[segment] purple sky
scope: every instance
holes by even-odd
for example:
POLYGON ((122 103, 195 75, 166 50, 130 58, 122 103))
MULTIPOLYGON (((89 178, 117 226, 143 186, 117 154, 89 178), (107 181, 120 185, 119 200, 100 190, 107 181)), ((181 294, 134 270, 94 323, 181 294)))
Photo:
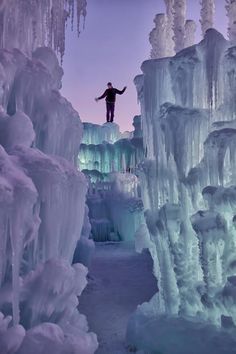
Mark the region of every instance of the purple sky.
MULTIPOLYGON (((105 105, 104 101, 95 102, 94 98, 104 92, 107 82, 111 81, 116 88, 121 89, 127 84, 128 91, 122 96, 117 97, 115 120, 121 127, 121 131, 132 130, 132 122, 134 115, 140 114, 140 109, 137 103, 136 91, 133 82, 134 77, 141 72, 140 67, 143 61, 149 58, 150 48, 148 39, 149 33, 153 27, 153 19, 156 13, 164 12, 164 5, 162 0, 88 0, 86 25, 78 40, 75 31, 71 32, 69 27, 67 33, 66 52, 63 67, 65 73, 63 81, 62 93, 73 105, 80 115, 82 121, 88 121, 100 124, 105 122, 105 105)), ((216 0, 216 18, 215 27, 226 36, 227 21, 224 8, 225 0, 216 0)), ((201 39, 199 20, 200 12, 199 0, 188 0, 188 17, 198 22, 198 40, 201 39)))

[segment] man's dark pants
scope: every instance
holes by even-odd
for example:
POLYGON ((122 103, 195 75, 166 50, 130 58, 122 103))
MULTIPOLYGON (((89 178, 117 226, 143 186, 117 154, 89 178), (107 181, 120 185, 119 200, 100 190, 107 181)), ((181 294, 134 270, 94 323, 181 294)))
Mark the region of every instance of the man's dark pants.
POLYGON ((115 103, 116 102, 106 102, 106 106, 107 112, 106 116, 107 122, 113 122, 114 117, 115 103))

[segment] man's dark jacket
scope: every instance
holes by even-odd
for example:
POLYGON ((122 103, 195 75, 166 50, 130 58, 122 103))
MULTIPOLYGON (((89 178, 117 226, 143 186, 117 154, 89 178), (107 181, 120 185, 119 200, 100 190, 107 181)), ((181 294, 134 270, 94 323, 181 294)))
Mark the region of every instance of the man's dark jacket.
POLYGON ((106 101, 110 103, 115 103, 116 99, 116 94, 119 94, 120 95, 124 93, 126 89, 125 87, 122 91, 121 89, 121 91, 115 88, 110 88, 108 89, 104 92, 102 96, 98 97, 99 100, 105 98, 106 96, 106 101))

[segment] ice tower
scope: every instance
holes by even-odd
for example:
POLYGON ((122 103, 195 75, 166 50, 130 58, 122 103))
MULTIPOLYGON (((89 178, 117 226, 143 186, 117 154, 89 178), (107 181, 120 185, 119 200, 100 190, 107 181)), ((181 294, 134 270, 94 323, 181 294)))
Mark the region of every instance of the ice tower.
MULTIPOLYGON (((235 198, 236 182, 235 166, 236 140, 235 72, 236 66, 236 48, 214 29, 207 29, 203 40, 198 44, 179 51, 174 57, 149 60, 142 64, 143 75, 136 76, 135 81, 141 106, 144 143, 146 158, 141 166, 140 177, 148 233, 143 227, 137 234, 137 249, 148 248, 152 256, 154 264, 154 273, 157 279, 159 291, 150 302, 139 307, 130 322, 127 338, 135 346, 149 353, 188 354, 215 352, 222 354, 235 353, 236 336, 235 287, 236 237, 235 224, 236 202, 235 198)), ((212 18, 213 2, 208 2, 209 22, 212 18)))
MULTIPOLYGON (((43 45, 48 45, 64 55, 65 20, 74 12, 75 1, 22 1, 3 0, 0 4, 0 21, 1 25, 0 48, 0 353, 24 354, 80 352, 86 354, 93 354, 98 346, 95 334, 89 333, 86 318, 77 311, 78 297, 86 285, 87 270, 83 264, 71 265, 75 248, 83 229, 83 237, 86 237, 84 221, 87 184, 84 175, 78 171, 76 165, 82 133, 82 124, 78 114, 71 105, 59 92, 63 72, 54 51, 43 45)), ((85 13, 86 2, 78 0, 78 21, 81 13, 85 13)))

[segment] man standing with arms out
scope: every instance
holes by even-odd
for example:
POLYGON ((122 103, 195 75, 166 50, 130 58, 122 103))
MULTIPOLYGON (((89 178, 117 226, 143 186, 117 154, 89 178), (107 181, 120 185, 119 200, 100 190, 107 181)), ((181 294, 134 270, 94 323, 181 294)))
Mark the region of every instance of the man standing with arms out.
POLYGON ((103 94, 103 95, 95 99, 97 103, 100 99, 106 98, 106 110, 107 108, 106 118, 107 122, 113 122, 114 117, 115 105, 116 98, 116 94, 122 95, 125 91, 127 87, 124 87, 121 91, 113 87, 111 82, 110 82, 107 84, 108 88, 103 94))

